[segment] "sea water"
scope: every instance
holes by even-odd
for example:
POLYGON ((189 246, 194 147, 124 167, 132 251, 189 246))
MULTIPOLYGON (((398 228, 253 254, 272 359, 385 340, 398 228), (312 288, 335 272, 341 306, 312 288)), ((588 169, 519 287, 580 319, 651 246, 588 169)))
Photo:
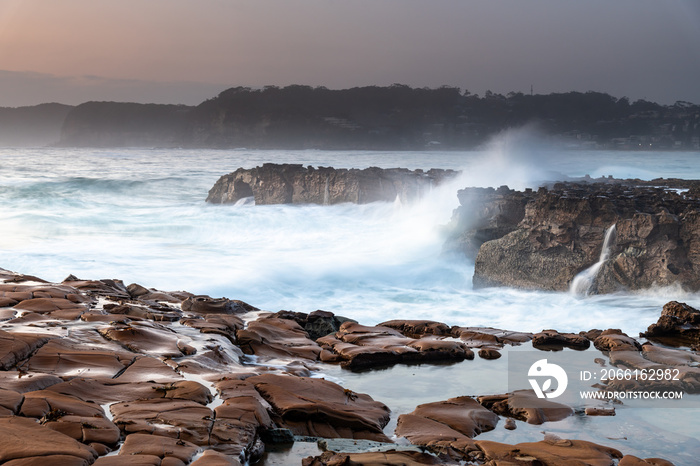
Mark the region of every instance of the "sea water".
MULTIPOLYGON (((661 177, 700 179, 700 154, 676 152, 599 152, 546 150, 507 136, 486 150, 470 152, 435 152, 293 151, 118 149, 0 149, 0 266, 4 268, 58 282, 70 274, 87 279, 116 278, 168 291, 177 290, 243 300, 266 311, 285 309, 307 312, 322 308, 370 324, 398 318, 440 320, 450 325, 487 326, 534 332, 548 328, 574 332, 596 328, 619 328, 634 336, 658 319, 662 306, 670 300, 680 300, 698 308, 700 296, 675 287, 597 296, 498 288, 472 289, 473 262, 442 252, 447 226, 457 202, 456 190, 469 186, 537 187, 541 181, 584 175, 650 179, 661 177), (206 194, 220 176, 241 167, 250 168, 268 162, 341 167, 459 168, 464 174, 453 183, 433 189, 423 200, 412 204, 388 203, 296 206, 212 205, 205 203, 206 194)), ((510 443, 541 440, 544 430, 566 437, 590 440, 644 456, 660 456, 690 465, 700 452, 700 438, 693 410, 621 409, 614 419, 577 416, 543 426, 521 425, 515 433, 499 428, 481 437, 510 443)), ((504 358, 498 361, 475 360, 454 365, 402 366, 357 375, 331 366, 326 376, 353 390, 368 393, 392 408, 389 436, 399 414, 411 411, 416 405, 463 394, 478 395, 504 391, 504 358)))
POLYGON ((232 150, 98 149, 0 149, 0 266, 4 268, 58 282, 70 274, 86 279, 116 278, 168 291, 183 290, 198 294, 239 299, 265 310, 330 311, 370 324, 398 318, 433 319, 452 325, 490 326, 523 331, 537 331, 547 328, 576 332, 593 328, 620 328, 633 336, 657 320, 663 304, 672 299, 700 306, 700 296, 673 287, 601 296, 576 296, 569 293, 527 291, 504 288, 472 289, 473 262, 441 253, 452 211, 458 206, 457 190, 469 186, 535 187, 543 180, 587 175, 642 178, 673 177, 700 179, 700 154, 677 152, 609 152, 559 151, 522 147, 507 140, 482 151, 468 152, 270 151, 232 150), (344 168, 388 167, 462 169, 459 180, 436 189, 414 204, 389 203, 321 205, 207 205, 206 194, 220 176, 241 167, 249 168, 266 162, 287 163, 344 168))

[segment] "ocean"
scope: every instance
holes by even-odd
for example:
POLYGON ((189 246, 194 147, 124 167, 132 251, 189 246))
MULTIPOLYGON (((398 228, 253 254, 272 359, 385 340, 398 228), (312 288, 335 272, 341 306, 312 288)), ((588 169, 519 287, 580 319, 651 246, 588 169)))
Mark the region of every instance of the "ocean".
MULTIPOLYGON (((544 180, 583 176, 650 179, 658 177, 700 179, 700 153, 668 152, 559 151, 545 148, 516 134, 501 138, 485 150, 468 152, 261 151, 255 150, 78 149, 50 148, 0 149, 0 267, 58 282, 70 274, 86 279, 114 278, 166 291, 185 290, 193 293, 242 300, 264 310, 331 311, 369 325, 392 319, 430 319, 461 326, 486 326, 532 332, 552 328, 565 332, 618 327, 633 337, 657 320, 664 304, 675 299, 699 308, 700 295, 674 287, 599 296, 581 296, 566 292, 527 291, 505 288, 472 289, 473 262, 442 252, 447 226, 457 202, 456 190, 469 186, 536 187, 544 180), (361 205, 208 205, 204 200, 217 178, 240 167, 250 168, 266 162, 287 163, 344 168, 399 167, 414 169, 447 168, 463 170, 457 181, 434 189, 423 200, 406 206, 398 202, 361 205)), ((387 431, 391 436, 398 414, 412 411, 417 404, 445 399, 452 396, 497 393, 508 390, 506 357, 496 361, 476 360, 457 365, 400 366, 358 374, 328 366, 324 375, 352 390, 367 393, 388 404, 394 414, 387 431)), ((671 458, 678 464, 691 464, 700 452, 697 409, 619 409, 616 418, 573 417, 546 425, 546 431, 563 437, 590 440, 636 454, 671 458)), ((542 440, 542 426, 522 425, 515 433, 499 428, 478 438, 510 443, 542 440)), ((291 452, 268 455, 265 465, 287 464, 317 447, 297 442, 291 452)))
POLYGON ((700 306, 700 296, 673 287, 585 298, 562 292, 525 291, 505 288, 472 289, 473 262, 442 253, 446 227, 457 204, 456 190, 469 186, 536 187, 541 180, 589 175, 649 179, 658 177, 700 179, 700 154, 680 152, 557 151, 514 142, 506 137, 486 150, 471 152, 397 152, 120 149, 0 149, 0 267, 58 282, 70 274, 86 279, 115 278, 167 291, 184 290, 197 294, 239 299, 265 310, 330 311, 370 325, 396 318, 434 319, 451 325, 488 326, 534 332, 547 328, 576 332, 593 328, 619 328, 633 336, 657 320, 663 304, 673 299, 700 306), (238 206, 205 204, 206 194, 220 176, 241 167, 250 168, 266 162, 287 163, 343 168, 402 167, 413 169, 450 168, 464 171, 455 183, 437 188, 421 201, 411 205, 388 203, 325 206, 307 205, 238 206))

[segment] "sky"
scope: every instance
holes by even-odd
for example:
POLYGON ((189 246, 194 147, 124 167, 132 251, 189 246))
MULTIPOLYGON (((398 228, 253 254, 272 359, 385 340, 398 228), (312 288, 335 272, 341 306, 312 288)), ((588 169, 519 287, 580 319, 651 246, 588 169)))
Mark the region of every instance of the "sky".
POLYGON ((261 0, 0 0, 0 106, 21 106, 49 102, 73 104, 94 100, 197 104, 230 87, 301 84, 339 89, 360 86, 400 83, 416 87, 456 86, 482 96, 487 89, 495 93, 593 91, 669 104, 682 100, 700 104, 700 0, 261 0))

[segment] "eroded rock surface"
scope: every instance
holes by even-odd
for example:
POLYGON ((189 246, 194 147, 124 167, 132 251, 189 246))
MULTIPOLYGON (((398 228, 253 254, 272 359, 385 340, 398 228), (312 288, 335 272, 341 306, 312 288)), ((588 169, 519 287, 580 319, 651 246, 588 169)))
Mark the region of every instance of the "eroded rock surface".
POLYGON ((444 181, 455 177, 459 173, 451 170, 432 169, 426 172, 421 170, 368 168, 363 170, 355 169, 337 169, 330 167, 305 167, 301 165, 268 163, 251 169, 240 168, 234 172, 221 177, 208 193, 207 202, 214 203, 235 203, 243 199, 253 197, 256 205, 273 204, 315 204, 328 205, 342 203, 352 203, 363 204, 379 201, 392 202, 396 199, 406 202, 419 198, 422 194, 444 181))
POLYGON ((497 190, 473 188, 460 191, 459 196, 462 205, 453 216, 453 235, 445 247, 464 251, 475 258, 474 286, 510 286, 522 288, 566 291, 576 275, 599 261, 606 229, 616 225, 615 239, 610 244, 609 259, 603 263, 586 292, 605 293, 626 289, 644 289, 656 285, 679 284, 692 290, 700 290, 700 198, 693 189, 680 194, 664 187, 649 187, 627 180, 614 183, 557 183, 551 189, 541 188, 536 192, 529 190, 518 192, 502 187, 497 190))

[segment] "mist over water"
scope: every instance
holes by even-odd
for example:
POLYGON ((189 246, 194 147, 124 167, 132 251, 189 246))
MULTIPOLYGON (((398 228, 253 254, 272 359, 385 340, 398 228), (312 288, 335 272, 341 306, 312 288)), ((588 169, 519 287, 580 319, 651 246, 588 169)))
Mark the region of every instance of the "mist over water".
POLYGON ((445 228, 457 203, 456 190, 469 186, 536 187, 538 182, 562 174, 570 176, 663 177, 700 178, 696 154, 645 152, 559 152, 543 146, 525 130, 506 134, 482 152, 385 152, 157 150, 0 149, 0 267, 59 282, 70 273, 82 278, 117 278, 164 290, 180 290, 239 299, 267 310, 287 309, 308 312, 321 308, 371 324, 394 318, 423 318, 440 320, 452 325, 490 326, 535 332, 545 328, 572 331, 613 327, 635 334, 657 320, 662 305, 673 298, 700 306, 699 298, 676 289, 649 290, 641 293, 586 297, 502 288, 472 290, 473 264, 462 258, 441 255, 445 228), (424 199, 413 204, 377 203, 367 205, 301 206, 208 205, 203 200, 218 177, 239 167, 252 167, 267 162, 342 167, 454 168, 464 172, 456 182, 432 190, 424 199))

